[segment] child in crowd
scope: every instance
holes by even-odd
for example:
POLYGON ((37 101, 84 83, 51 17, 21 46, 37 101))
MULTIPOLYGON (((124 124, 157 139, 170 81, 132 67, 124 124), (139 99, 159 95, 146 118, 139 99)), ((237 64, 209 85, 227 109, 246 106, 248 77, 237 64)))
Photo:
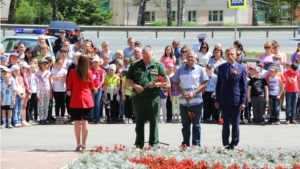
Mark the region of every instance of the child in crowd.
POLYGON ((209 123, 209 122, 216 123, 218 120, 218 113, 215 107, 215 92, 217 81, 217 74, 216 76, 213 72, 213 66, 212 64, 208 64, 206 67, 206 71, 208 78, 209 76, 209 82, 208 80, 207 86, 203 95, 204 115, 203 120, 204 118, 204 122, 209 123))
MULTIPOLYGON (((25 90, 23 103, 22 110, 21 118, 22 120, 22 124, 25 126, 31 126, 31 123, 27 123, 26 120, 26 112, 28 100, 30 100, 31 96, 31 93, 29 81, 28 71, 30 67, 27 63, 27 62, 24 61, 19 64, 20 70, 21 75, 23 79, 25 90)), ((33 123, 34 126, 37 123, 33 123)))
POLYGON ((259 123, 263 125, 264 123, 264 117, 263 119, 264 112, 264 108, 267 101, 268 103, 268 96, 269 98, 268 89, 268 85, 265 79, 263 78, 261 78, 261 69, 260 67, 256 67, 254 71, 255 71, 255 75, 250 81, 248 84, 248 89, 247 96, 249 104, 251 101, 253 108, 253 120, 254 124, 259 124, 259 123))
POLYGON ((278 67, 274 66, 273 65, 270 69, 270 76, 266 80, 268 81, 269 89, 269 108, 271 108, 271 114, 270 118, 273 118, 272 123, 273 124, 278 125, 280 124, 279 104, 280 106, 280 97, 283 92, 283 83, 280 77, 277 75, 278 71, 278 67))
POLYGON ((298 124, 298 122, 296 122, 296 117, 295 117, 297 105, 296 105, 298 97, 298 75, 299 75, 298 68, 298 64, 296 63, 292 63, 289 70, 285 72, 286 84, 286 124, 290 124, 290 123, 294 124, 298 124))
POLYGON ((37 86, 38 86, 37 92, 38 106, 40 118, 40 124, 44 125, 49 123, 47 120, 49 106, 49 101, 52 96, 51 95, 52 88, 50 84, 51 84, 51 78, 50 80, 51 72, 47 69, 48 67, 48 61, 45 59, 41 59, 39 62, 39 70, 36 71, 35 74, 37 76, 38 82, 37 86))
POLYGON ((117 97, 120 86, 120 78, 119 76, 115 74, 116 70, 116 65, 113 64, 109 65, 109 71, 108 76, 107 74, 105 78, 104 91, 104 97, 107 103, 109 100, 110 104, 110 110, 108 109, 106 109, 107 121, 109 123, 115 123, 117 119, 117 110, 118 112, 117 105, 117 97))
MULTIPOLYGON (((124 111, 124 100, 123 102, 122 97, 118 97, 118 107, 119 115, 118 122, 125 122, 123 121, 124 111)), ((123 66, 123 61, 120 59, 116 59, 114 64, 116 65, 116 76, 117 74, 120 78, 120 79, 122 79, 123 75, 121 69, 123 66)), ((122 91, 120 90, 119 89, 118 96, 122 96, 122 91)), ((120 81, 120 88, 122 85, 122 80, 121 80, 120 81)))
POLYGON ((126 74, 128 70, 128 68, 123 68, 122 74, 123 72, 124 74, 124 75, 122 79, 122 99, 124 102, 124 108, 125 120, 125 124, 132 124, 133 111, 132 100, 131 95, 132 97, 132 87, 129 86, 126 82, 126 74))
MULTIPOLYGON (((161 88, 160 87, 159 95, 160 99, 160 103, 161 109, 163 113, 162 115, 163 117, 164 118, 160 119, 160 112, 158 118, 159 123, 166 123, 167 115, 167 109, 166 105, 168 94, 171 93, 169 88, 165 87, 161 88)), ((170 71, 167 69, 172 69, 173 71, 174 65, 175 64, 169 64, 167 68, 166 72, 170 71)), ((163 63, 162 62, 162 66, 165 67, 163 63)))
POLYGON ((142 45, 140 41, 135 41, 135 47, 137 47, 141 48, 142 46, 142 45))
POLYGON ((64 63, 63 59, 59 58, 55 60, 55 68, 52 69, 51 73, 51 77, 53 81, 53 94, 55 101, 55 109, 56 119, 55 124, 64 124, 64 119, 65 111, 66 105, 65 107, 66 95, 66 80, 67 70, 63 68, 64 63))
POLYGON ((11 68, 12 76, 15 82, 16 89, 16 93, 15 106, 13 110, 13 123, 16 128, 23 127, 23 124, 21 124, 21 117, 23 102, 25 94, 25 89, 23 79, 20 74, 20 69, 18 65, 13 65, 11 68))
POLYGON ((36 69, 36 65, 34 62, 30 62, 30 67, 28 72, 29 82, 29 89, 31 92, 31 97, 28 101, 27 108, 27 122, 28 120, 30 124, 34 125, 38 124, 36 123, 38 114, 37 104, 38 106, 37 99, 37 82, 38 80, 35 75, 36 69), (34 113, 34 118, 33 115, 33 111, 34 113))
MULTIPOLYGON (((175 89, 174 84, 171 80, 171 86, 170 91, 171 89, 170 97, 172 104, 172 113, 173 117, 172 121, 175 122, 179 122, 180 108, 179 97, 180 99, 180 93, 175 89)), ((174 68, 173 72, 169 76, 170 80, 174 75, 175 73, 179 68, 179 67, 177 64, 174 68)))
POLYGON ((14 82, 11 78, 10 80, 10 71, 7 67, 7 69, 2 69, 1 74, 2 79, 1 84, 1 98, 0 96, 1 102, 1 106, 2 120, 2 124, 0 127, 2 129, 6 127, 11 128, 13 127, 11 121, 12 115, 12 111, 13 107, 15 104, 16 91, 16 87, 14 82), (7 114, 9 116, 6 116, 6 112, 7 114))
POLYGON ((100 66, 103 64, 101 63, 104 61, 97 56, 93 58, 93 66, 91 69, 91 70, 93 74, 94 86, 95 86, 94 90, 91 91, 92 93, 93 98, 95 106, 93 107, 91 115, 91 119, 90 122, 93 123, 98 124, 103 122, 101 118, 101 120, 100 122, 100 117, 103 115, 101 114, 100 113, 101 104, 102 90, 102 86, 104 83, 105 72, 100 66))
MULTIPOLYGON (((281 55, 277 54, 273 57, 273 61, 278 61, 280 63, 282 59, 281 55)), ((284 73, 284 67, 281 65, 279 65, 279 71, 280 73, 284 73)))
POLYGON ((106 53, 104 54, 103 55, 103 59, 102 57, 103 61, 103 65, 102 63, 101 67, 104 71, 105 69, 105 77, 108 73, 109 69, 109 64, 110 56, 106 53))
POLYGON ((5 66, 6 67, 7 62, 8 58, 7 57, 2 55, 1 57, 0 55, 0 64, 1 66, 5 66))

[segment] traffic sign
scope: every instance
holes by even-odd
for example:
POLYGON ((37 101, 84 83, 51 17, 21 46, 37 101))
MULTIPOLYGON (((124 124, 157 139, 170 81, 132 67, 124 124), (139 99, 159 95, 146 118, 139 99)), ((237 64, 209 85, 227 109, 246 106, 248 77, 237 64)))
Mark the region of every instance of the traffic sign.
POLYGON ((248 0, 228 0, 228 6, 230 9, 245 8, 246 8, 246 1, 248 0))

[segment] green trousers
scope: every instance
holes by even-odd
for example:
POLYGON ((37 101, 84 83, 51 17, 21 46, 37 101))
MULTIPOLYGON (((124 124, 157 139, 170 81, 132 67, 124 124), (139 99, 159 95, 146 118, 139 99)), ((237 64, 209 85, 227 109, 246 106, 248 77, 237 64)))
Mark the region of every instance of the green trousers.
POLYGON ((150 123, 150 128, 149 143, 152 147, 156 147, 157 146, 159 141, 158 134, 158 118, 160 107, 160 99, 158 95, 156 96, 150 97, 144 98, 146 97, 140 97, 136 95, 132 100, 134 113, 135 115, 136 129, 135 127, 136 135, 136 139, 135 144, 137 148, 142 148, 144 147, 145 137, 144 131, 145 119, 147 115, 147 117, 150 123))

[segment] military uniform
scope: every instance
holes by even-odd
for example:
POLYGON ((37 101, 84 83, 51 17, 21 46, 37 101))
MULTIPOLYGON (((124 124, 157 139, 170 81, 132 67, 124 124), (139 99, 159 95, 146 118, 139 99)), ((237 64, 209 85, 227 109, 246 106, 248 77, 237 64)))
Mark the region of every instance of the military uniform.
MULTIPOLYGON (((131 65, 129 70, 126 75, 126 79, 131 79, 134 83, 143 87, 145 91, 138 93, 132 98, 133 108, 135 115, 136 127, 135 132, 136 130, 136 138, 135 145, 139 148, 143 148, 144 144, 144 124, 146 114, 150 123, 150 133, 149 144, 156 147, 159 141, 158 136, 158 118, 160 107, 160 101, 159 94, 160 88, 155 87, 151 89, 147 87, 150 82, 156 82, 157 77, 160 76, 164 77, 164 80, 167 81, 166 73, 161 63, 156 62, 153 60, 146 66, 143 60, 139 60, 131 65)), ((136 92, 135 89, 132 90, 136 92)))

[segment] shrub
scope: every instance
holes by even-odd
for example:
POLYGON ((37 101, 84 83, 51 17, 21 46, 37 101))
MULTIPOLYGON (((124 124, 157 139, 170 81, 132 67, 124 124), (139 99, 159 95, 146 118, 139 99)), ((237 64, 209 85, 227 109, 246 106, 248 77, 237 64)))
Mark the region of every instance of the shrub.
POLYGON ((27 2, 25 0, 21 0, 19 6, 16 10, 14 17, 14 19, 15 23, 22 24, 34 24, 36 17, 37 19, 37 14, 35 9, 34 6, 32 6, 27 2))

